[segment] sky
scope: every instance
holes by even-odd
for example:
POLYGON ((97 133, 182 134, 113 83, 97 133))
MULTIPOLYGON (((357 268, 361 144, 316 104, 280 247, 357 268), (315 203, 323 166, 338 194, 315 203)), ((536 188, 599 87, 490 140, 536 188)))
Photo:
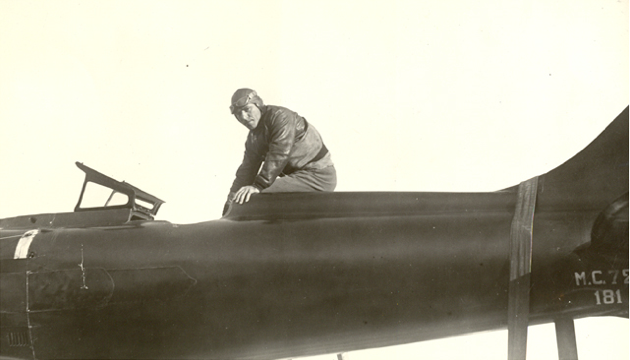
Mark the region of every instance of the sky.
MULTIPOLYGON (((130 183, 166 201, 156 218, 177 223, 192 223, 219 218, 235 172, 242 158, 247 130, 232 117, 228 109, 233 91, 242 87, 254 88, 266 103, 294 109, 318 129, 331 152, 338 174, 337 191, 496 191, 555 168, 586 146, 629 104, 628 1, 588 0, 475 1, 451 0, 426 2, 394 0, 280 1, 131 1, 28 1, 0 0, 0 168, 0 218, 29 214, 72 211, 78 199, 84 174, 73 164, 77 160, 118 180, 130 183)), ((494 332, 385 349, 400 358, 429 354, 428 358, 505 358, 507 332, 494 332)), ((576 325, 581 359, 628 358, 628 321, 624 319, 579 320, 576 325)), ((552 325, 530 328, 530 359, 557 359, 552 325)), ((350 359, 379 358, 378 350, 348 353, 350 359)))

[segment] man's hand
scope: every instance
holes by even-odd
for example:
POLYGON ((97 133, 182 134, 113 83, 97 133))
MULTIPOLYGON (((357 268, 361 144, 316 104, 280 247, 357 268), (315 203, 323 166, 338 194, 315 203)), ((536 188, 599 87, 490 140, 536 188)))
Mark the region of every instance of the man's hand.
POLYGON ((257 188, 253 186, 249 185, 250 186, 244 186, 239 189, 236 193, 234 198, 234 202, 236 202, 240 204, 242 204, 249 201, 251 194, 258 193, 261 191, 257 188))

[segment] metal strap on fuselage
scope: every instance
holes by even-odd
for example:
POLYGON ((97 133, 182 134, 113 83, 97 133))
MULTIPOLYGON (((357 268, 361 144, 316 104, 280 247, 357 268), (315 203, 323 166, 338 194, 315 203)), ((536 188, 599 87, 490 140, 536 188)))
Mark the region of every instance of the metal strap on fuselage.
POLYGON ((520 183, 518 190, 518 196, 514 216, 512 220, 510 235, 510 248, 509 252, 510 264, 510 274, 508 308, 508 360, 526 360, 527 335, 532 256, 533 234, 533 224, 538 184, 538 176, 520 183))

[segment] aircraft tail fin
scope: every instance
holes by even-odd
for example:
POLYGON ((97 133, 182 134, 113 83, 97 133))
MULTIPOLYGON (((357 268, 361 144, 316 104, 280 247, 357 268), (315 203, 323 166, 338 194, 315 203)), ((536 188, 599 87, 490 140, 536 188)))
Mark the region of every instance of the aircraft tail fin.
POLYGON ((538 190, 538 206, 544 206, 547 202, 572 204, 578 199, 606 207, 628 191, 628 154, 629 150, 628 135, 629 110, 627 106, 604 131, 584 149, 563 164, 540 177, 540 186, 538 190))
POLYGON ((621 258, 626 259, 628 255, 629 213, 628 208, 629 170, 628 165, 629 141, 629 108, 627 108, 587 147, 559 167, 539 177, 537 208, 556 208, 561 207, 565 209, 602 209, 593 220, 591 231, 591 241, 587 248, 589 253, 610 257, 616 261, 621 258))

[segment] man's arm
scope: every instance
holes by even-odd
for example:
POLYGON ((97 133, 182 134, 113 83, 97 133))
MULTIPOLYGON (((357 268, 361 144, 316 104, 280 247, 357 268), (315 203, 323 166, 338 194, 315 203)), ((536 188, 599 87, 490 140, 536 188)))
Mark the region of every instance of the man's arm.
POLYGON ((246 143, 246 149, 243 161, 236 173, 236 177, 231 187, 222 213, 225 214, 230 203, 235 202, 241 204, 248 201, 252 193, 256 193, 260 191, 251 185, 254 180, 262 162, 262 157, 258 155, 250 149, 248 152, 248 147, 246 143))
POLYGON ((260 190, 264 190, 272 184, 285 167, 288 161, 291 150, 295 141, 297 114, 284 110, 278 110, 273 114, 270 122, 269 137, 268 141, 269 145, 262 169, 256 177, 253 185, 260 190))
POLYGON ((236 176, 230 189, 230 194, 234 194, 242 187, 248 185, 252 185, 264 158, 254 149, 254 144, 252 144, 249 138, 246 143, 243 161, 236 172, 236 176))

